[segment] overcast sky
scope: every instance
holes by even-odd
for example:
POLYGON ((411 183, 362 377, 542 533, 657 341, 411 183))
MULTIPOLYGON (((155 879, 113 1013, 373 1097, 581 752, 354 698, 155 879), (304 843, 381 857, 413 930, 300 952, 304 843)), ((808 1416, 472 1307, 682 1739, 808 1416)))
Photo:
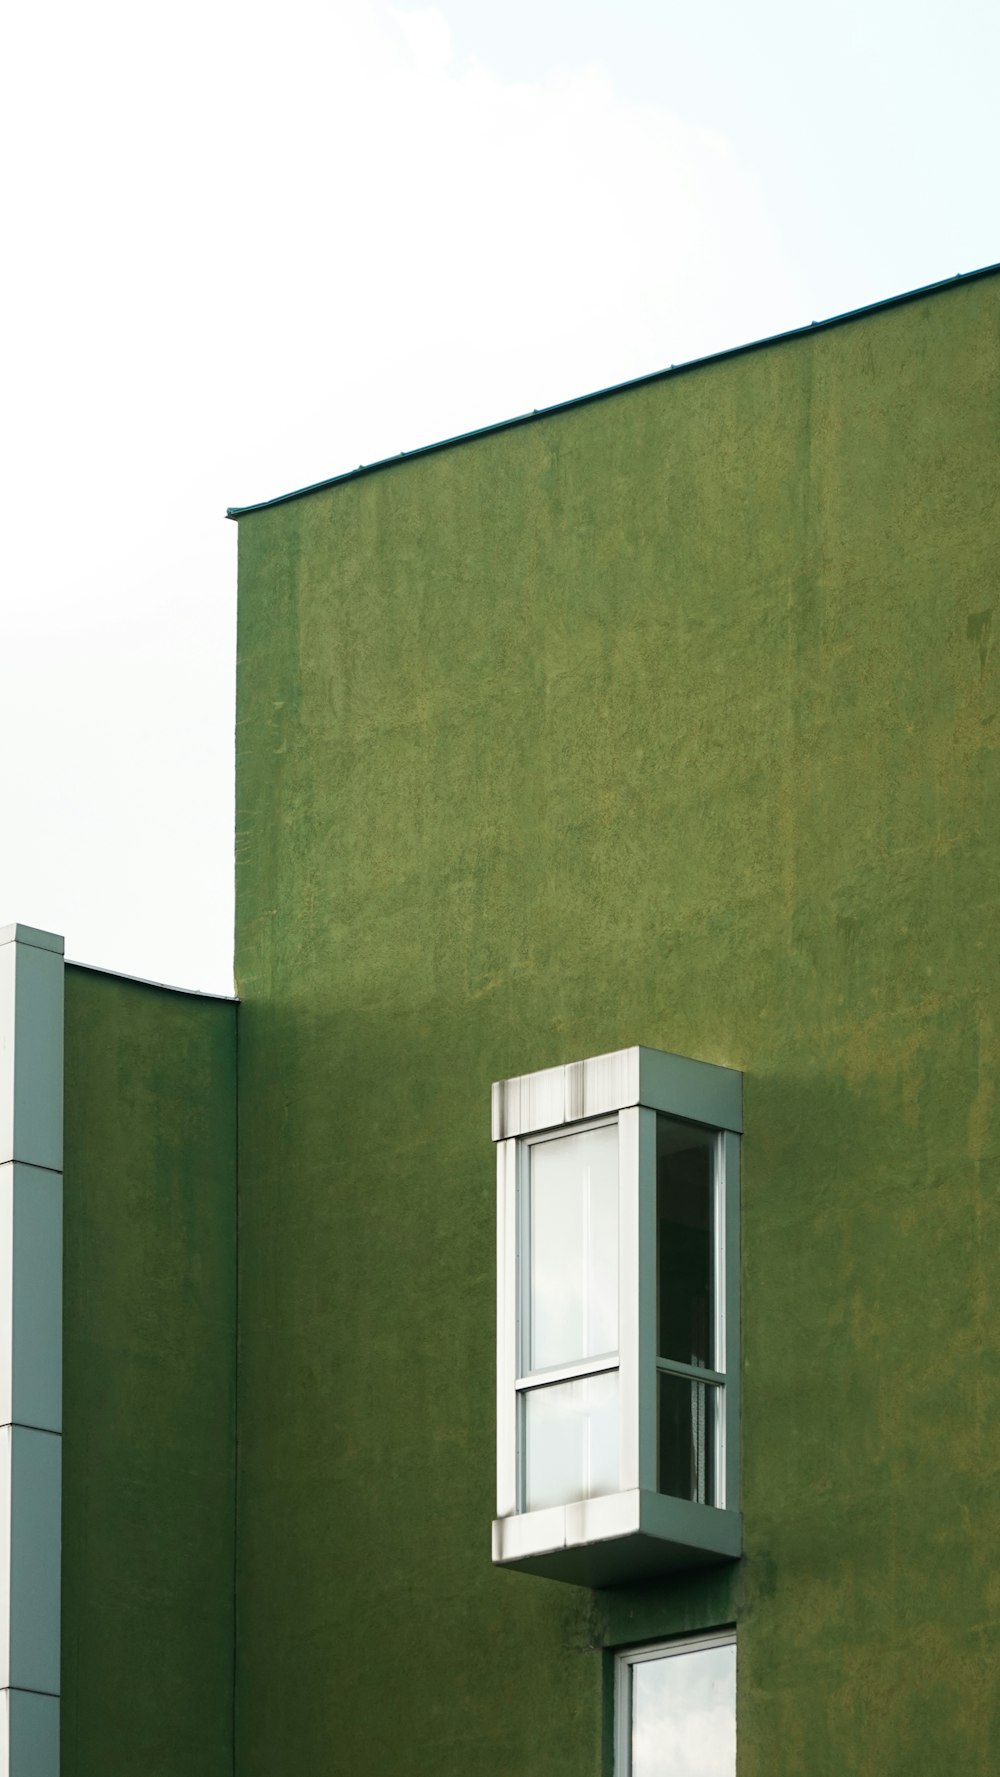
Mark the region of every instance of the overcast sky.
POLYGON ((0 915, 64 932, 71 957, 181 985, 231 992, 233 708, 236 528, 223 513, 389 453, 1000 260, 1000 10, 995 1, 845 0, 834 10, 780 0, 447 0, 439 7, 392 7, 375 0, 174 0, 171 6, 55 0, 7 14, 0 100, 4 177, 2 709, 0 915))

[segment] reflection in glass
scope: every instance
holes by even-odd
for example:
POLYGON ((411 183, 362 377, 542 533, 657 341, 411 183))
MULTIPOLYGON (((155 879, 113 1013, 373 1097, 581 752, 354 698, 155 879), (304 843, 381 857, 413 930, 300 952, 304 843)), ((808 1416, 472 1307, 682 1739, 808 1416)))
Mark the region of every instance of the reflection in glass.
POLYGON ((590 1377, 524 1391, 522 1396, 524 1416, 524 1509, 529 1511, 614 1492, 618 1490, 618 1372, 609 1371, 590 1377))
POLYGON ((714 1170, 716 1134, 658 1114, 657 1133, 658 1356, 714 1369, 714 1170))
POLYGON ((618 1132, 616 1123, 533 1144, 530 1149, 528 1232, 528 1331, 527 1370, 534 1371, 614 1353, 618 1346, 618 1132))
POLYGON ((670 1496, 707 1504, 715 1503, 715 1471, 717 1387, 661 1371, 658 1376, 659 1409, 658 1413, 659 1491, 670 1496))
POLYGON ((636 1662, 631 1667, 632 1700, 630 1777, 736 1777, 736 1647, 731 1644, 694 1650, 636 1662))

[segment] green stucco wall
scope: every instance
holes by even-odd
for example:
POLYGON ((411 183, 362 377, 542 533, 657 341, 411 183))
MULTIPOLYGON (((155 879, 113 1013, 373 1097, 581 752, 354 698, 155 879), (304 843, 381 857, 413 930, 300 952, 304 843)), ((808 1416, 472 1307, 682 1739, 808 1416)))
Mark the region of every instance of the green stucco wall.
POLYGON ((994 1776, 1000 1765, 1000 1432, 998 1004, 1000 280, 991 277, 390 468, 240 520, 237 963, 240 1010, 241 1318, 237 1740, 240 1777, 366 1772, 378 1777, 599 1777, 608 1645, 738 1620, 740 1777, 994 1776), (494 1484, 494 1159, 488 1131, 491 1079, 639 1042, 745 1070, 743 1559, 737 1569, 603 1595, 490 1568, 494 1484))
POLYGON ((62 1777, 232 1777, 236 1199, 235 1161, 236 1005, 166 991, 68 965, 66 975, 62 1732, 62 1777))

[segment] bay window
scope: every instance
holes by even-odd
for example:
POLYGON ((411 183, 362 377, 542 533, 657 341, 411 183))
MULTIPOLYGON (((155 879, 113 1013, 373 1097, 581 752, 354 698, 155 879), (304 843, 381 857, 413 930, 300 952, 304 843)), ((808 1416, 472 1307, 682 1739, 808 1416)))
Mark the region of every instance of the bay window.
POLYGON ((595 1586, 739 1553, 738 1470, 738 1144, 741 1125, 741 1076, 732 1070, 639 1047, 498 1083, 493 1090, 493 1131, 498 1153, 498 1505, 493 1558, 500 1563, 595 1586))

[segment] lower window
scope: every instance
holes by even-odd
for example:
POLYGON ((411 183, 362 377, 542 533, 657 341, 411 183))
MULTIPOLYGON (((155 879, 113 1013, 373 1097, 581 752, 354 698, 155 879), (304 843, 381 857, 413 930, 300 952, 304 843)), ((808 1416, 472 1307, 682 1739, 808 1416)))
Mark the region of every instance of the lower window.
POLYGON ((736 1649, 734 1632, 727 1632, 631 1650, 618 1656, 616 1667, 616 1722, 615 1777, 736 1777, 736 1649))

